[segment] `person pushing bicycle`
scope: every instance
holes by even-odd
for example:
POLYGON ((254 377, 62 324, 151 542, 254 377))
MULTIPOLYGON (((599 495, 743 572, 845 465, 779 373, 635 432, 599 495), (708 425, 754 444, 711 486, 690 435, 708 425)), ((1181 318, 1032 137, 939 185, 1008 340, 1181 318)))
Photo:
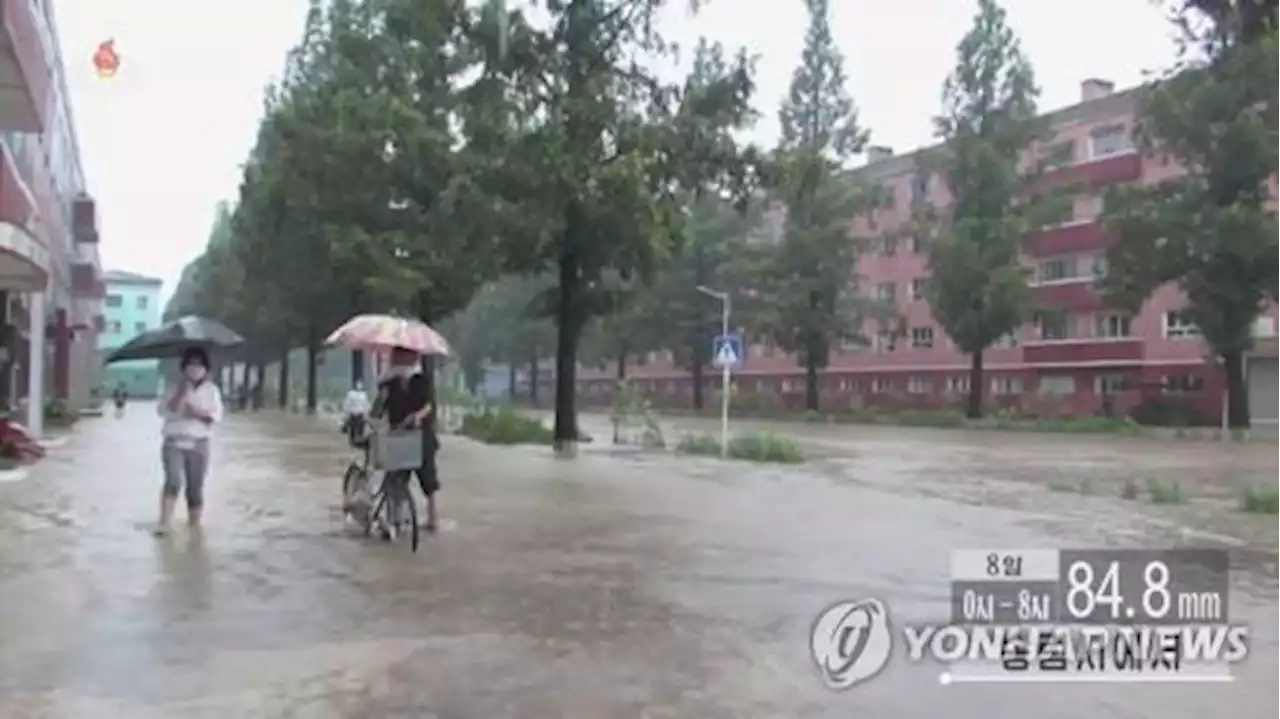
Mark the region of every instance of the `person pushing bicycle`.
POLYGON ((385 417, 390 428, 399 429, 421 428, 423 441, 422 466, 414 470, 398 470, 390 473, 382 480, 404 480, 407 485, 409 471, 416 474, 425 499, 427 523, 425 527, 428 533, 435 533, 437 526, 437 512, 435 496, 441 487, 437 472, 436 455, 439 448, 434 407, 431 401, 428 379, 422 370, 419 355, 412 350, 396 347, 391 352, 391 366, 385 376, 379 381, 377 395, 370 413, 372 417, 385 417))

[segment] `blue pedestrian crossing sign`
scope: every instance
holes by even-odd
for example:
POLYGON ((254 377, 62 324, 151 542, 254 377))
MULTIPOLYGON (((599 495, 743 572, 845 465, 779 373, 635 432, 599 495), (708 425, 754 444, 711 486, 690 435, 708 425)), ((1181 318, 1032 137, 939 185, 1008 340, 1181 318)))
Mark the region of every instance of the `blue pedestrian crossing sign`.
POLYGON ((717 336, 714 341, 712 358, 714 366, 721 368, 741 366, 743 359, 743 344, 740 335, 730 334, 717 336))

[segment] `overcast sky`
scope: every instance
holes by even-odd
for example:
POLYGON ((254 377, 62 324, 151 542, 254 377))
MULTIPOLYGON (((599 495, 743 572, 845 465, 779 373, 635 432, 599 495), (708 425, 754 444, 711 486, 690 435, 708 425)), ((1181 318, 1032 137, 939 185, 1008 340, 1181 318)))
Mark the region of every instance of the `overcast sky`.
MULTIPOLYGON (((299 37, 307 0, 221 0, 213 3, 167 0, 53 0, 72 96, 72 104, 90 191, 97 198, 106 266, 162 277, 170 290, 182 267, 204 248, 217 201, 236 197, 241 164, 253 141, 262 109, 262 90, 282 69, 286 51, 299 37), (99 42, 114 37, 123 62, 118 77, 108 81, 96 78, 90 59, 99 42)), ((845 57, 850 89, 875 142, 902 152, 931 142, 931 116, 938 109, 940 84, 954 62, 954 45, 967 28, 976 7, 975 0, 833 0, 833 30, 845 57)), ((1123 87, 1141 82, 1145 72, 1167 65, 1174 55, 1169 30, 1159 6, 1148 0, 1005 0, 1011 20, 1036 68, 1045 110, 1076 103, 1082 78, 1108 78, 1123 87)), ((691 49, 700 35, 759 55, 757 107, 764 114, 753 136, 769 145, 777 135, 776 110, 799 58, 807 18, 802 0, 714 0, 694 18, 679 0, 664 15, 663 28, 670 38, 691 49)))

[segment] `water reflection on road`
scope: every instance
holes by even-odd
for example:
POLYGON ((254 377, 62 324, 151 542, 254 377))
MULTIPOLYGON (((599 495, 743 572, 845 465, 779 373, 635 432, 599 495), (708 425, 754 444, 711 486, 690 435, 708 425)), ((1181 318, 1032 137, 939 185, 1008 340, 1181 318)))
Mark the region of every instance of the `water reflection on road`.
POLYGON ((348 536, 336 511, 338 477, 346 456, 336 424, 281 415, 231 417, 219 437, 206 532, 156 541, 146 533, 158 483, 156 421, 146 407, 133 407, 126 418, 89 420, 24 482, 0 487, 0 717, 583 717, 899 717, 932 714, 973 717, 1273 717, 1277 714, 1275 522, 1214 507, 1234 494, 1229 482, 1276 481, 1275 447, 1224 452, 1215 446, 816 427, 802 429, 818 459, 800 469, 772 470, 706 460, 619 455, 594 445, 575 462, 558 462, 540 448, 496 449, 448 439, 442 459, 444 531, 417 554, 348 536), (838 695, 820 688, 806 651, 813 614, 837 598, 879 596, 905 621, 944 616, 949 553, 954 547, 1152 546, 1231 544, 1241 559, 1232 612, 1255 626, 1253 656, 1230 686, 938 686, 937 669, 896 662, 873 682, 838 695), (1175 471, 1206 486, 1187 507, 1161 508, 1114 499, 1111 482, 1175 471), (1051 491, 1049 483, 1093 476, 1091 492, 1051 491))

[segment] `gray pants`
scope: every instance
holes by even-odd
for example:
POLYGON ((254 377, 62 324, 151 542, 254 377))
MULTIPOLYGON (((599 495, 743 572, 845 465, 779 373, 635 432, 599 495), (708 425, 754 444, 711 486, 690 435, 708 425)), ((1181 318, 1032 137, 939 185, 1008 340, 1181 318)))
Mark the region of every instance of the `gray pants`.
POLYGON ((167 436, 162 443, 162 462, 164 473, 163 494, 167 497, 177 497, 184 487, 188 509, 201 509, 204 503, 204 485, 209 463, 209 443, 207 439, 190 440, 178 440, 167 436), (189 447, 179 446, 178 441, 193 443, 189 447))

